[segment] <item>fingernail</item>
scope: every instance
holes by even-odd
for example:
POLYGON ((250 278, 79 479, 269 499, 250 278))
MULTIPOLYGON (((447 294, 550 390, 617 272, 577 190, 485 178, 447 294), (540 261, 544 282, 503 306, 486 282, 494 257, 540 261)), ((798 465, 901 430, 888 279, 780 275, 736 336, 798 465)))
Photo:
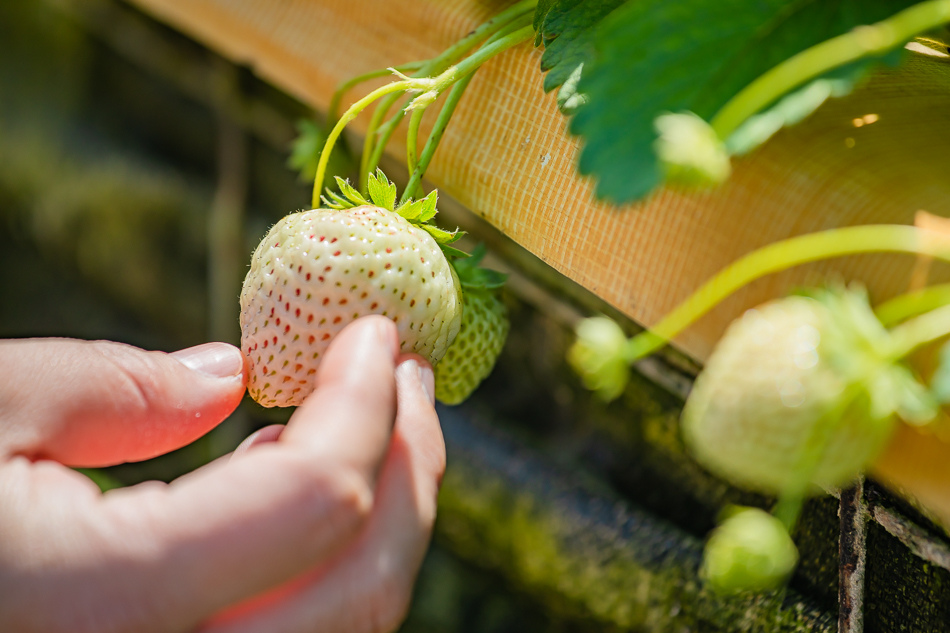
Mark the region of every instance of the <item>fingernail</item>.
POLYGON ((213 377, 226 378, 236 377, 244 371, 244 358, 242 353, 234 346, 224 343, 213 342, 203 344, 171 353, 170 355, 187 367, 193 370, 213 377))
POLYGON ((434 373, 432 367, 427 364, 416 363, 420 382, 430 403, 434 405, 435 401, 434 396, 434 373))

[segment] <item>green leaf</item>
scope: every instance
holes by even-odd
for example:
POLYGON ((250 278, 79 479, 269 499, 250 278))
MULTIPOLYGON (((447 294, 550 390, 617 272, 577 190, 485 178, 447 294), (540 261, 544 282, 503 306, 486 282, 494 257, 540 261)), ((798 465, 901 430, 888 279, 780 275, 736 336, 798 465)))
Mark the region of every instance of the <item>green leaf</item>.
POLYGON ((437 211, 436 206, 438 193, 437 190, 433 190, 424 198, 406 203, 396 209, 396 213, 414 224, 421 224, 429 221, 436 215, 437 211))
MULTIPOLYGON (((620 203, 642 198, 661 182, 662 173, 652 147, 657 135, 652 122, 663 112, 690 111, 708 121, 735 94, 769 69, 807 48, 859 26, 880 21, 914 3, 909 0, 829 0, 793 3, 786 0, 638 0, 624 4, 608 15, 594 33, 595 59, 585 66, 577 89, 591 100, 575 114, 570 131, 585 138, 579 162, 580 173, 597 177, 597 197, 620 203)), ((575 34, 584 46, 584 34, 575 34)), ((553 8, 544 20, 552 20, 553 8)))
POLYGON ((312 181, 316 172, 320 152, 325 142, 326 137, 323 131, 314 121, 306 119, 297 120, 298 137, 292 142, 291 152, 287 162, 288 167, 298 172, 301 181, 312 181))
POLYGON ((422 224, 418 227, 428 232, 438 244, 449 244, 454 242, 461 238, 464 234, 464 232, 456 230, 457 231, 450 232, 431 224, 422 224))
POLYGON ((396 185, 390 182, 381 169, 377 168, 376 174, 369 174, 367 184, 368 193, 374 204, 382 208, 393 211, 396 198, 396 185))
POLYGON ((422 210, 418 218, 419 222, 427 222, 434 218, 437 213, 437 208, 438 190, 432 190, 426 197, 422 199, 422 210))
POLYGON ((533 22, 533 27, 536 32, 535 46, 540 46, 543 40, 542 30, 545 17, 557 0, 539 0, 536 6, 533 22))
POLYGON ((461 275, 469 272, 477 268, 487 252, 485 244, 480 242, 464 259, 454 263, 457 274, 461 275))
POLYGON ((468 253, 465 252, 443 243, 439 243, 439 246, 444 254, 448 258, 459 258, 463 259, 469 257, 468 253))
POLYGON ((327 207, 338 210, 353 208, 354 205, 348 200, 327 187, 325 190, 326 194, 322 198, 327 207))
POLYGON ((345 197, 355 206, 369 205, 370 203, 354 188, 350 185, 348 181, 337 176, 335 179, 340 190, 345 197))
POLYGON ((489 289, 498 288, 504 285, 508 276, 500 272, 479 267, 480 263, 487 251, 484 243, 479 243, 468 257, 451 261, 462 287, 474 289, 478 288, 489 289))
POLYGON ((564 83, 559 90, 556 99, 559 110, 566 115, 574 114, 577 110, 589 101, 589 97, 585 94, 578 91, 577 87, 582 76, 584 64, 580 63, 574 70, 570 76, 564 83))
POLYGON ((421 199, 406 203, 396 209, 396 212, 405 219, 411 222, 417 222, 418 219, 423 210, 424 200, 426 199, 421 199))
POLYGON ((558 96, 558 106, 566 114, 577 108, 583 100, 583 96, 578 94, 577 87, 585 65, 594 59, 594 30, 602 20, 627 0, 555 0, 545 3, 544 14, 539 23, 539 15, 542 9, 540 2, 535 17, 538 36, 545 46, 541 61, 541 70, 546 73, 543 86, 546 93, 561 86, 558 96))

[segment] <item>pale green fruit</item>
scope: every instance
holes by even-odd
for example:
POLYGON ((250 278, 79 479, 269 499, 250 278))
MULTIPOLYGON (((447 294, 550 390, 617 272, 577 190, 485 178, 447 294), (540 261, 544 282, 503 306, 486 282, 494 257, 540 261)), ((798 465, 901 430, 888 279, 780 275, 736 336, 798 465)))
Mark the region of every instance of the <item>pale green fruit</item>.
POLYGON ((845 485, 859 475, 879 452, 894 429, 895 413, 913 399, 915 382, 905 368, 887 360, 888 334, 874 316, 862 294, 849 291, 842 294, 827 293, 824 300, 793 295, 748 312, 732 324, 715 349, 688 398, 682 418, 683 438, 697 460, 712 472, 740 486, 772 494, 799 490, 809 482, 826 489, 845 485))
POLYGON ((711 587, 720 593, 729 594, 763 591, 780 587, 793 571, 798 561, 798 552, 783 524, 773 516, 757 508, 735 508, 712 533, 705 549, 702 574, 711 587))
POLYGON ((505 343, 510 327, 506 306, 502 302, 497 289, 489 288, 464 288, 463 293, 462 320, 460 330, 441 361, 435 367, 435 397, 445 404, 454 405, 463 402, 491 372, 505 343))

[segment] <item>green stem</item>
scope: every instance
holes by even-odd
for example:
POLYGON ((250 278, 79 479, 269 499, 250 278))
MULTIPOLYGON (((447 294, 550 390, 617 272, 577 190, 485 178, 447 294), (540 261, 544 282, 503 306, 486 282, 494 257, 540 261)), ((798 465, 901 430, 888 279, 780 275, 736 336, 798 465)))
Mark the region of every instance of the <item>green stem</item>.
POLYGON ((907 319, 942 306, 950 304, 950 284, 939 284, 897 296, 878 306, 875 310, 876 315, 885 327, 891 327, 907 319))
POLYGON ((414 195, 415 190, 420 187, 422 178, 432 159, 457 105, 466 89, 474 76, 473 72, 455 84, 446 99, 444 106, 440 112, 420 157, 418 165, 411 172, 411 177, 404 190, 399 205, 407 202, 410 197, 414 195))
POLYGON ((454 66, 447 69, 436 78, 436 91, 440 92, 445 90, 452 84, 478 69, 483 64, 493 57, 515 46, 532 39, 534 35, 533 27, 529 24, 486 44, 454 66))
POLYGON ((327 166, 334 144, 347 124, 355 118, 360 112, 377 99, 385 95, 415 88, 411 81, 398 81, 380 87, 365 96, 353 104, 341 117, 328 135, 319 161, 315 177, 312 199, 313 208, 318 208, 320 203, 320 196, 327 166))
POLYGON ((770 244, 739 259, 721 271, 680 304, 650 330, 639 334, 628 341, 624 354, 628 362, 633 362, 655 351, 736 290, 763 276, 809 262, 852 254, 875 252, 896 252, 928 255, 941 260, 950 261, 950 243, 933 238, 932 232, 905 225, 868 225, 833 229, 791 238, 770 244))
POLYGON ((416 170, 418 162, 418 133, 425 110, 423 109, 418 109, 413 111, 410 120, 407 135, 407 168, 410 174, 416 170))
MULTIPOLYGON (((442 72, 474 48, 490 38, 516 20, 532 13, 538 0, 522 0, 479 26, 465 37, 422 66, 413 76, 419 78, 442 72)), ((401 108, 387 123, 379 127, 381 121, 399 98, 399 94, 389 96, 380 102, 374 115, 375 123, 367 131, 360 168, 360 186, 365 188, 365 179, 375 170, 390 139, 405 115, 405 110, 401 108)))
POLYGON ((401 96, 398 92, 391 95, 387 95, 375 109, 370 120, 364 140, 363 149, 361 155, 358 176, 358 181, 359 189, 365 196, 368 186, 368 175, 374 171, 378 161, 374 162, 370 160, 374 150, 374 140, 381 121, 385 116, 389 109, 387 103, 392 104, 401 96))
POLYGON ((950 335, 950 305, 945 305, 913 318, 891 329, 891 339, 893 347, 892 356, 896 359, 903 358, 917 348, 950 335))
MULTIPOLYGON (((462 95, 469 84, 474 73, 482 64, 496 55, 533 37, 533 26, 527 26, 517 29, 487 44, 462 62, 446 71, 436 78, 437 85, 436 92, 441 94, 449 85, 454 85, 449 97, 442 109, 424 148, 422 157, 416 167, 410 163, 411 175, 410 180, 403 192, 400 203, 406 202, 421 185, 421 181, 436 150, 451 117, 462 95)), ((410 140, 411 144, 415 143, 417 136, 413 135, 410 140)), ((414 132, 410 124, 410 133, 414 132)), ((413 118, 417 117, 414 110, 413 118)))
POLYGON ((805 50, 777 65, 759 77, 728 101, 711 120, 711 125, 721 139, 726 139, 745 121, 791 90, 834 69, 872 54, 880 54, 903 44, 916 35, 950 21, 950 0, 930 0, 913 6, 873 25, 858 27, 849 32, 825 41, 805 50))
MULTIPOLYGON (((359 75, 339 84, 331 99, 330 103, 327 110, 326 125, 326 132, 329 132, 338 119, 338 113, 341 101, 346 92, 363 82, 382 77, 388 77, 392 75, 392 68, 386 68, 369 72, 359 75)), ((397 71, 404 72, 416 71, 424 66, 425 62, 418 61, 408 63, 394 67, 397 71)))
POLYGON ((792 480, 781 493, 772 513, 791 532, 799 517, 804 501, 813 485, 812 481, 823 459, 828 446, 833 436, 840 428, 848 409, 859 395, 863 381, 858 381, 849 385, 832 407, 823 414, 813 426, 806 443, 802 448, 796 463, 792 480))

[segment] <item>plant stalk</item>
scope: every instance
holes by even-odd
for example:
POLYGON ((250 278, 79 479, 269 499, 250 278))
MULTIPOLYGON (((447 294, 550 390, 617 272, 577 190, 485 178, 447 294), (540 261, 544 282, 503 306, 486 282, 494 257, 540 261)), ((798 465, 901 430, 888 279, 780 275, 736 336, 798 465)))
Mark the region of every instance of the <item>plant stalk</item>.
POLYGON ((753 81, 725 104, 710 122, 720 139, 726 139, 745 121, 791 90, 834 69, 872 54, 881 54, 905 43, 915 35, 950 22, 950 0, 929 0, 910 7, 885 20, 872 25, 858 27, 849 32, 822 42, 799 53, 774 67, 753 81))
POLYGON ((378 88, 357 101, 342 115, 328 135, 323 149, 321 153, 315 177, 312 199, 313 208, 318 208, 326 169, 333 146, 347 124, 351 121, 364 109, 377 99, 391 93, 414 89, 412 81, 396 81, 378 88))
POLYGON ((950 240, 926 230, 904 225, 867 225, 833 229, 795 237, 773 243, 750 253, 726 267, 675 308, 650 330, 641 333, 628 341, 624 356, 631 363, 655 351, 736 290, 761 277, 809 262, 853 254, 876 252, 894 252, 928 255, 944 261, 950 261, 950 240))

